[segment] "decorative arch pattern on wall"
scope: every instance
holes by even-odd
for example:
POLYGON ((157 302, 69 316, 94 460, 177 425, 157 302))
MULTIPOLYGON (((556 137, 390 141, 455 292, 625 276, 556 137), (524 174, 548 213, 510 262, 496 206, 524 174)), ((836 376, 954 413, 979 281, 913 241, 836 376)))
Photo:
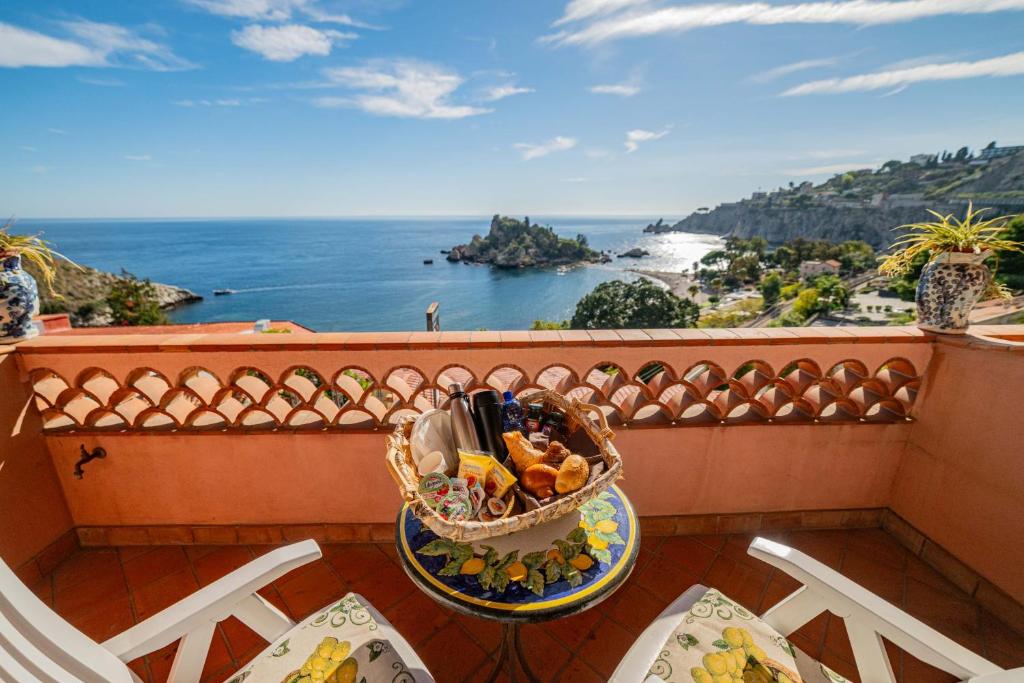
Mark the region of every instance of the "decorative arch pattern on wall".
POLYGON ((370 430, 390 427, 402 417, 445 405, 448 384, 459 381, 469 391, 487 388, 523 395, 541 388, 552 389, 599 406, 612 426, 703 426, 721 424, 779 424, 819 422, 890 423, 908 419, 921 383, 916 367, 904 358, 894 357, 873 370, 857 359, 846 359, 824 370, 810 358, 798 358, 779 368, 755 357, 731 369, 707 359, 680 368, 658 359, 649 360, 632 376, 612 359, 579 371, 561 363, 550 364, 532 376, 516 364, 501 364, 481 373, 459 364, 446 365, 432 376, 413 366, 395 366, 378 377, 356 364, 329 371, 296 364, 274 378, 256 366, 240 366, 224 377, 201 366, 189 367, 172 378, 151 367, 137 367, 119 379, 100 367, 89 367, 69 380, 49 368, 36 368, 29 373, 45 431, 190 432, 236 430, 370 430))

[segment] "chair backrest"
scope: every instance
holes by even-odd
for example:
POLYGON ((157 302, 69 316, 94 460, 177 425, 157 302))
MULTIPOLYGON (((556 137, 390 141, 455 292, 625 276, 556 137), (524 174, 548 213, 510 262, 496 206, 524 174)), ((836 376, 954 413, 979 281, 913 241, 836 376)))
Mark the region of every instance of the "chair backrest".
POLYGON ((111 653, 76 629, 52 610, 24 585, 4 562, 0 559, 0 680, 13 683, 130 683, 135 680, 129 668, 111 653))

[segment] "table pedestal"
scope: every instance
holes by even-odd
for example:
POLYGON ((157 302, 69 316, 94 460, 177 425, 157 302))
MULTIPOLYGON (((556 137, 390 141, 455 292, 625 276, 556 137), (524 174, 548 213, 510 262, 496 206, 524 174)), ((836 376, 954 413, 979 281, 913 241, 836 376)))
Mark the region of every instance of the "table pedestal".
POLYGON ((510 683, 517 681, 517 662, 524 675, 524 680, 530 683, 539 683, 539 680, 529 667, 522 650, 520 635, 520 623, 504 623, 501 643, 496 664, 485 683, 493 683, 502 671, 505 672, 510 683))

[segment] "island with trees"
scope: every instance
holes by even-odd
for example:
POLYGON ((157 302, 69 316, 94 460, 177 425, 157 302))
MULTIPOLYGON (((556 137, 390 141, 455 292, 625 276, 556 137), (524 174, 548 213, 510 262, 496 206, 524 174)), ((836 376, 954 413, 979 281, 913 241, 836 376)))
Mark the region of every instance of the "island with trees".
POLYGON ((522 221, 510 217, 495 215, 491 221, 489 233, 485 236, 474 235, 470 243, 453 247, 447 255, 447 261, 488 264, 501 268, 545 267, 605 262, 609 261, 610 257, 590 248, 586 236, 581 234, 572 239, 562 237, 555 233, 552 227, 530 223, 529 216, 522 221))

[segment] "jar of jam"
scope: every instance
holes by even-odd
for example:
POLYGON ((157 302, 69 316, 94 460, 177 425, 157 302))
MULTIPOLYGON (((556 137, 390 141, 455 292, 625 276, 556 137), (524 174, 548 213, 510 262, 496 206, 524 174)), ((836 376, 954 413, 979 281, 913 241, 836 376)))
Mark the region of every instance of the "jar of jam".
POLYGON ((564 422, 565 416, 561 413, 556 411, 552 411, 543 422, 541 429, 542 433, 552 441, 564 441, 564 422))
POLYGON ((543 404, 539 403, 532 403, 528 404, 529 411, 525 423, 528 432, 532 433, 541 431, 542 427, 542 416, 543 404))

